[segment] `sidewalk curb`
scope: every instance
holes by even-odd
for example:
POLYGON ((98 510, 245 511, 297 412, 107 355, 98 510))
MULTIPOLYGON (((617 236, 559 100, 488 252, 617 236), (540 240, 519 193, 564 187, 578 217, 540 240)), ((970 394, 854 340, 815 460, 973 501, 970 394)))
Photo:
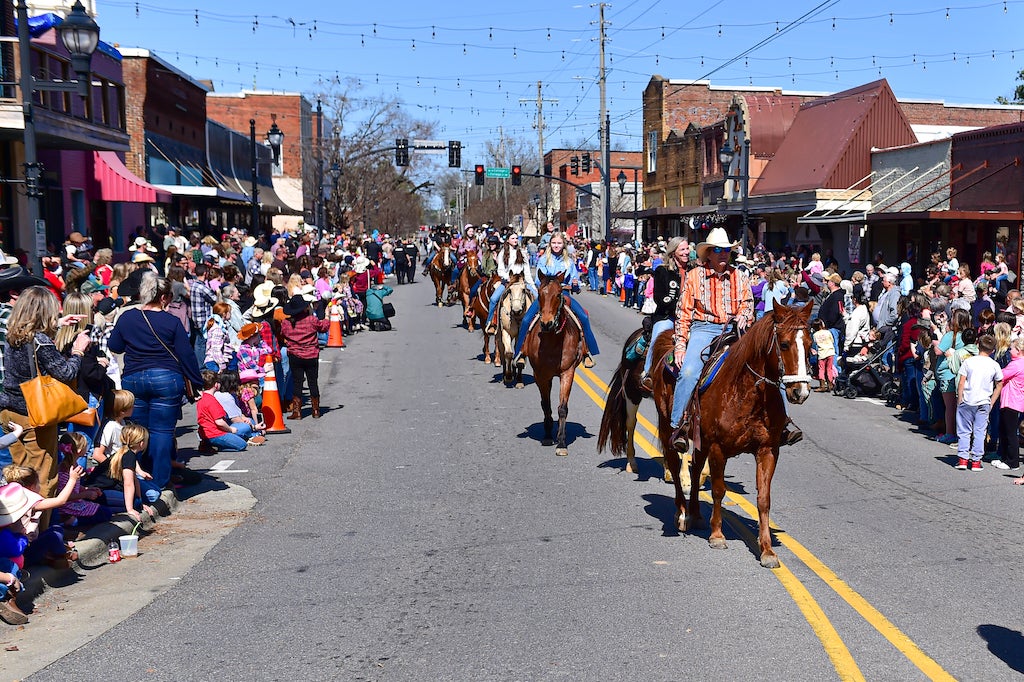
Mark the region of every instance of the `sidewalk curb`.
MULTIPOLYGON (((85 571, 108 563, 108 545, 111 540, 115 540, 121 535, 131 533, 135 523, 123 513, 115 516, 112 521, 92 526, 83 538, 74 542, 80 557, 67 569, 56 569, 45 565, 27 566, 28 578, 22 580, 23 588, 16 598, 21 607, 27 607, 49 589, 66 586, 80 579, 85 571)), ((161 517, 170 516, 176 509, 180 503, 173 490, 163 490, 159 500, 153 503, 161 517)), ((152 518, 147 512, 142 512, 143 522, 140 530, 151 530, 158 522, 160 517, 152 518)))

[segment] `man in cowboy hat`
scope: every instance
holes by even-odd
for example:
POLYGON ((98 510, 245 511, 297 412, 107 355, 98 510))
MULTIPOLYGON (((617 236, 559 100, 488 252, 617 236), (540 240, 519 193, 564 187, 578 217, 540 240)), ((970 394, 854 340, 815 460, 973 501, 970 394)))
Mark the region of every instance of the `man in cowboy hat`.
MULTIPOLYGON (((704 365, 703 353, 734 319, 741 333, 754 319, 754 303, 749 279, 746 273, 731 265, 729 259, 739 242, 730 241, 724 228, 713 228, 706 239, 696 246, 699 265, 687 273, 677 307, 675 335, 674 362, 679 371, 675 386, 671 424, 673 430, 673 445, 680 453, 688 449, 687 431, 684 416, 704 365)), ((802 435, 797 431, 790 431, 788 425, 782 441, 787 445, 797 442, 802 435)))

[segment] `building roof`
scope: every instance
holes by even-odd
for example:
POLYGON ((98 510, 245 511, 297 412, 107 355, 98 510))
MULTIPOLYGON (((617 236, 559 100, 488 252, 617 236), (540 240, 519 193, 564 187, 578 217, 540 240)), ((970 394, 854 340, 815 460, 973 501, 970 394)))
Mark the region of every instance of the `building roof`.
POLYGON ((162 67, 204 91, 209 92, 211 88, 206 84, 194 78, 148 49, 136 48, 119 48, 122 57, 128 59, 136 58, 139 59, 151 59, 162 67))
MULTIPOLYGON (((916 143, 917 138, 885 79, 803 104, 779 148, 752 189, 751 194, 772 194, 823 188, 842 189, 852 186, 870 173, 870 152, 872 148, 884 148, 916 143)), ((751 133, 752 146, 756 144, 755 129, 751 133)))

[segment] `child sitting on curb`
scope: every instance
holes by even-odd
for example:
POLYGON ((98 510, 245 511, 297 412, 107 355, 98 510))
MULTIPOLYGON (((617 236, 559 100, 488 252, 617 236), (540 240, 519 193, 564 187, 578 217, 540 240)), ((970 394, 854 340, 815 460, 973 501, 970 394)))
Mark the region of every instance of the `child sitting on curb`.
POLYGON ((233 425, 228 422, 227 414, 215 395, 220 388, 219 373, 204 368, 201 372, 203 380, 203 390, 201 396, 196 404, 197 420, 201 438, 208 441, 219 450, 236 452, 246 450, 247 442, 240 434, 243 430, 242 425, 233 425))

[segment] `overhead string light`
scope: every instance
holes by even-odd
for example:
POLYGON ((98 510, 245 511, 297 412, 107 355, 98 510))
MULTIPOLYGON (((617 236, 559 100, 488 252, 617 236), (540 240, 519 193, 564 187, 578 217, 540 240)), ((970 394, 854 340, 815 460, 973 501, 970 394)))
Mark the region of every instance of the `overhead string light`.
POLYGON ((199 11, 197 8, 194 12, 194 17, 195 25, 199 27, 199 11))
POLYGON ((252 27, 252 32, 255 34, 259 25, 258 17, 254 17, 252 27))
POLYGON ((137 1, 135 4, 135 13, 137 20, 140 16, 140 9, 139 4, 137 1))

